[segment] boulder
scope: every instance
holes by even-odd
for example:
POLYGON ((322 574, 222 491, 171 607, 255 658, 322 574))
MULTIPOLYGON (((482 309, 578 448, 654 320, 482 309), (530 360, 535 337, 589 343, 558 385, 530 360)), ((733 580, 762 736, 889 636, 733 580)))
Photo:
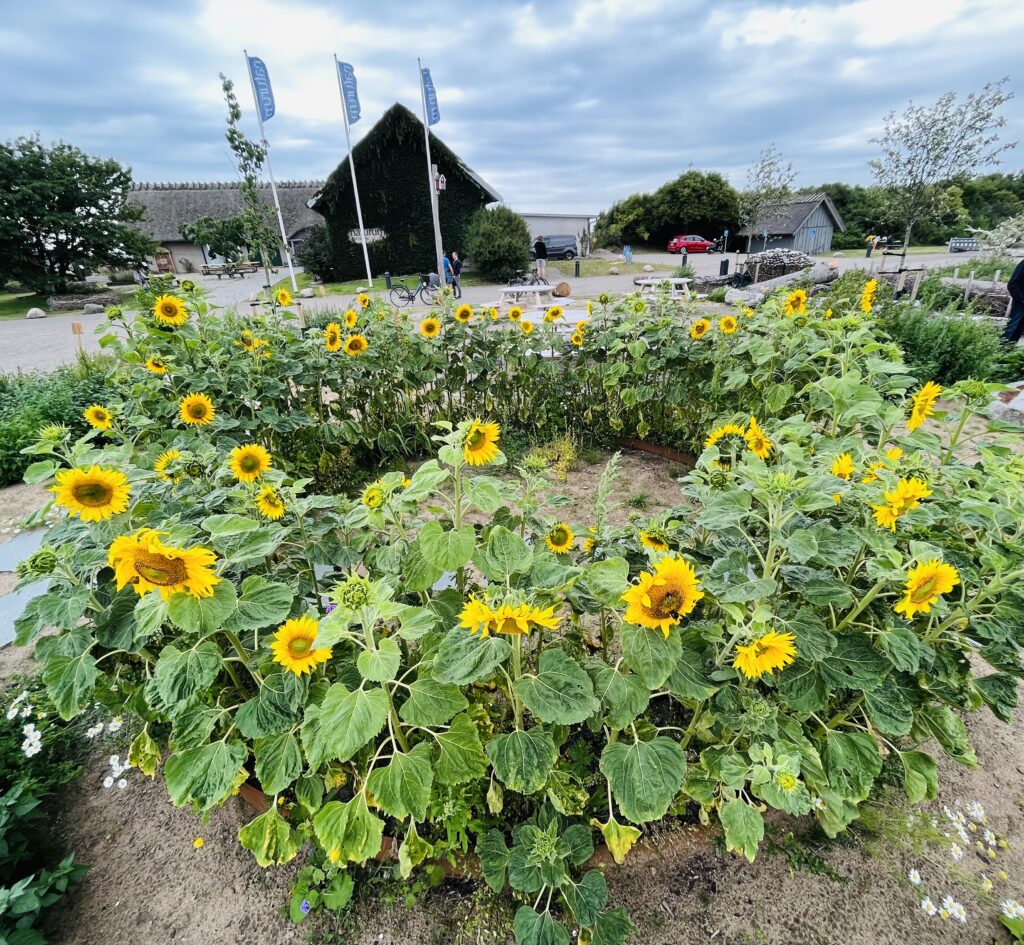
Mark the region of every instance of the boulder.
POLYGON ((645 264, 643 267, 643 271, 649 273, 654 272, 654 268, 653 266, 649 264, 645 264))
POLYGON ((763 298, 759 292, 749 290, 730 288, 726 292, 724 301, 728 304, 734 304, 755 305, 763 298))
POLYGON ((85 303, 83 307, 84 314, 99 314, 105 312, 105 306, 95 303, 85 303))
POLYGON ((552 295, 558 297, 568 297, 571 293, 571 288, 567 282, 561 281, 552 289, 552 295))
POLYGON ((619 271, 618 267, 614 266, 609 268, 608 273, 610 275, 618 275, 619 271))
POLYGON ((302 289, 298 292, 298 296, 302 298, 312 298, 315 296, 314 289, 307 287, 302 289))
POLYGON ((833 257, 844 258, 846 254, 842 251, 837 251, 833 253, 833 257))
POLYGON ((25 317, 28 319, 47 318, 47 313, 42 309, 37 307, 33 307, 28 310, 25 317))

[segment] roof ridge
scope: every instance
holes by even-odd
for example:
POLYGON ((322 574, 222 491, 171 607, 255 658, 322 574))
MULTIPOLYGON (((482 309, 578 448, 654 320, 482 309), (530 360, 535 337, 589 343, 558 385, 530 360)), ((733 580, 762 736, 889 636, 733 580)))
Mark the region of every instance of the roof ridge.
MULTIPOLYGON (((205 190, 238 189, 241 184, 237 181, 230 181, 156 182, 132 181, 132 191, 169 190, 205 190)), ((275 182, 278 188, 311 188, 324 186, 325 180, 321 179, 310 179, 306 180, 287 180, 275 182)), ((271 184, 267 181, 259 181, 258 186, 262 189, 268 189, 271 184)))

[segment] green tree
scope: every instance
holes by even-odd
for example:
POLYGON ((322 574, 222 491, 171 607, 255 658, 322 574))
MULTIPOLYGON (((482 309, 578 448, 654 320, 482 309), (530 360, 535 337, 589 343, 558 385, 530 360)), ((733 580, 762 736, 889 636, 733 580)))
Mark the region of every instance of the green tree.
POLYGON ((632 243, 644 243, 650 238, 654 211, 654 199, 651 194, 637 193, 617 202, 598 216, 594 229, 593 240, 595 247, 619 246, 632 243))
POLYGON ((202 246, 207 246, 213 254, 230 262, 238 261, 247 252, 244 217, 238 216, 222 219, 206 216, 187 224, 181 224, 178 229, 184 239, 202 246))
POLYGON ((689 170, 658 189, 651 198, 651 213, 649 222, 652 238, 662 242, 683 231, 702 234, 707 238, 715 238, 725 229, 735 230, 740 212, 739 195, 723 176, 715 172, 705 173, 698 170, 689 170))
POLYGON ((132 226, 143 216, 143 209, 128 202, 132 184, 131 171, 114 160, 92 157, 65 141, 46 148, 37 136, 0 144, 0 282, 12 279, 39 293, 66 291, 70 282, 79 281, 102 265, 121 269, 138 267, 155 248, 153 242, 132 226))
MULTIPOLYGON (((791 200, 793 194, 792 187, 796 174, 792 164, 785 161, 773 143, 762 151, 757 160, 748 170, 747 185, 739 199, 739 220, 745 226, 760 231, 766 229, 770 231, 774 223, 784 216, 784 206, 791 200)), ((746 250, 751 251, 752 237, 748 235, 746 250)), ((762 237, 762 249, 768 248, 766 240, 762 237)))
POLYGON ((472 216, 465 235, 465 249, 467 257, 485 277, 498 281, 507 281, 519 271, 528 267, 530 260, 530 233, 524 218, 507 207, 499 206, 492 209, 480 208, 472 216))
POLYGON ((318 224, 310 230, 304 242, 299 244, 296 254, 297 261, 303 266, 306 272, 323 282, 335 281, 338 277, 335 261, 326 226, 318 224))

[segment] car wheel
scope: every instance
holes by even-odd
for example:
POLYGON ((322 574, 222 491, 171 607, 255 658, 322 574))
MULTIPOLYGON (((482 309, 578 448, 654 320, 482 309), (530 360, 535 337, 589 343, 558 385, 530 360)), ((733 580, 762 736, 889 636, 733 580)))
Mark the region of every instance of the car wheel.
POLYGON ((575 258, 575 252, 571 250, 566 250, 562 258, 566 260, 571 260, 575 258))

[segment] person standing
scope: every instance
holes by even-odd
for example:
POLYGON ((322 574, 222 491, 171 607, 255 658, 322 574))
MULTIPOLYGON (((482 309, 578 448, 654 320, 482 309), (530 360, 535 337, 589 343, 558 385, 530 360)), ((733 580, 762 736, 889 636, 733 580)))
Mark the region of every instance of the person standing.
POLYGON ((463 266, 462 260, 458 251, 452 251, 453 290, 454 296, 457 299, 462 297, 461 286, 461 277, 463 266))
POLYGON ((546 278, 546 266, 548 255, 547 248, 543 236, 539 235, 534 243, 533 250, 536 262, 538 275, 541 279, 546 278))
POLYGON ((452 264, 448 252, 444 252, 443 259, 444 279, 446 286, 452 286, 454 277, 453 273, 452 264))
POLYGON ((1011 300, 1011 305, 1007 323, 1003 336, 1004 340, 1015 345, 1019 342, 1024 332, 1024 258, 1017 265, 1009 280, 1007 287, 1011 300))

